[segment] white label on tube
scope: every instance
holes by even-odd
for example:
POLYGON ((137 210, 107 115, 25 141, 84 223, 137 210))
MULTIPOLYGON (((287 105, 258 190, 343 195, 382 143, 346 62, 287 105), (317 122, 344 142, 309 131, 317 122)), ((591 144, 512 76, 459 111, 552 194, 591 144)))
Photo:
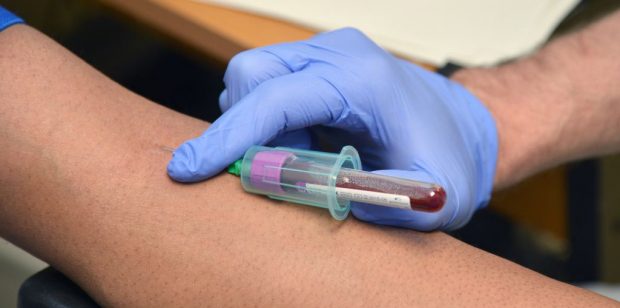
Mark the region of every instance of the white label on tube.
MULTIPOLYGON (((401 195, 378 192, 355 189, 335 187, 335 191, 338 198, 345 199, 352 201, 371 204, 403 209, 411 209, 409 199, 407 196, 401 195)), ((323 191, 327 190, 327 186, 307 183, 305 186, 307 190, 323 191)))

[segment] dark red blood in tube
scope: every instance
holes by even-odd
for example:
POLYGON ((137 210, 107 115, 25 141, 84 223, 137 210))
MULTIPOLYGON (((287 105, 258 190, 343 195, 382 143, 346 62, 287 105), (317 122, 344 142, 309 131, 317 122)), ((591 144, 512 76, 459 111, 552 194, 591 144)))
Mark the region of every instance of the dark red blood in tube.
POLYGON ((420 211, 433 212, 440 210, 446 202, 446 191, 440 186, 435 184, 425 183, 385 176, 362 171, 343 168, 337 178, 336 183, 336 187, 362 190, 392 194, 407 196, 412 210, 420 211))

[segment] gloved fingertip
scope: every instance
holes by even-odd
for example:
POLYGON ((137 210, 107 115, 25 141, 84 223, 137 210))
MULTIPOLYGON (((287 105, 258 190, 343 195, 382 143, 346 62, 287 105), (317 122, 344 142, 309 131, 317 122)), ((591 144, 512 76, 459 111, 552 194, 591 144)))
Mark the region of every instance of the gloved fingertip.
POLYGON ((227 111, 231 107, 229 101, 228 97, 228 93, 227 89, 225 89, 220 93, 219 97, 218 102, 219 100, 219 106, 222 113, 227 111))
POLYGON ((367 208, 372 206, 373 205, 363 204, 364 203, 351 202, 351 211, 354 216, 359 219, 365 221, 369 222, 373 222, 379 219, 375 214, 374 216, 372 209, 367 208))
POLYGON ((189 141, 185 143, 175 150, 172 157, 167 166, 167 174, 174 180, 180 182, 194 182, 206 179, 211 175, 205 170, 199 170, 197 165, 193 148, 189 141))

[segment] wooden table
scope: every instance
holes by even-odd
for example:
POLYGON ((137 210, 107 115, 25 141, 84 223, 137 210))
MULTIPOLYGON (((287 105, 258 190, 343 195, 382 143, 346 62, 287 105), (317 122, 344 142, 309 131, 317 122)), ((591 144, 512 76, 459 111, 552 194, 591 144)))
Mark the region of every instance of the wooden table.
POLYGON ((160 31, 178 40, 219 61, 226 62, 237 53, 243 50, 281 42, 305 39, 313 35, 316 31, 286 22, 262 16, 255 15, 214 5, 188 0, 100 0, 105 4, 160 31))

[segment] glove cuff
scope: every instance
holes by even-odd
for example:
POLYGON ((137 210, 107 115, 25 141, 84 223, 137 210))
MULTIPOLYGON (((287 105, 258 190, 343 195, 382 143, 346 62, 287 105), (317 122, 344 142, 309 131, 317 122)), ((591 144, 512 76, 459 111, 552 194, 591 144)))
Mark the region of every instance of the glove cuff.
POLYGON ((484 104, 474 95, 468 90, 461 85, 457 83, 457 86, 462 87, 469 103, 472 114, 478 126, 479 139, 476 147, 480 161, 478 173, 479 184, 476 198, 477 202, 476 210, 485 207, 490 201, 493 188, 495 174, 498 156, 498 134, 495 120, 492 114, 484 104))
POLYGON ((25 22, 22 19, 13 14, 7 10, 0 6, 0 31, 1 31, 7 28, 12 25, 25 22))

